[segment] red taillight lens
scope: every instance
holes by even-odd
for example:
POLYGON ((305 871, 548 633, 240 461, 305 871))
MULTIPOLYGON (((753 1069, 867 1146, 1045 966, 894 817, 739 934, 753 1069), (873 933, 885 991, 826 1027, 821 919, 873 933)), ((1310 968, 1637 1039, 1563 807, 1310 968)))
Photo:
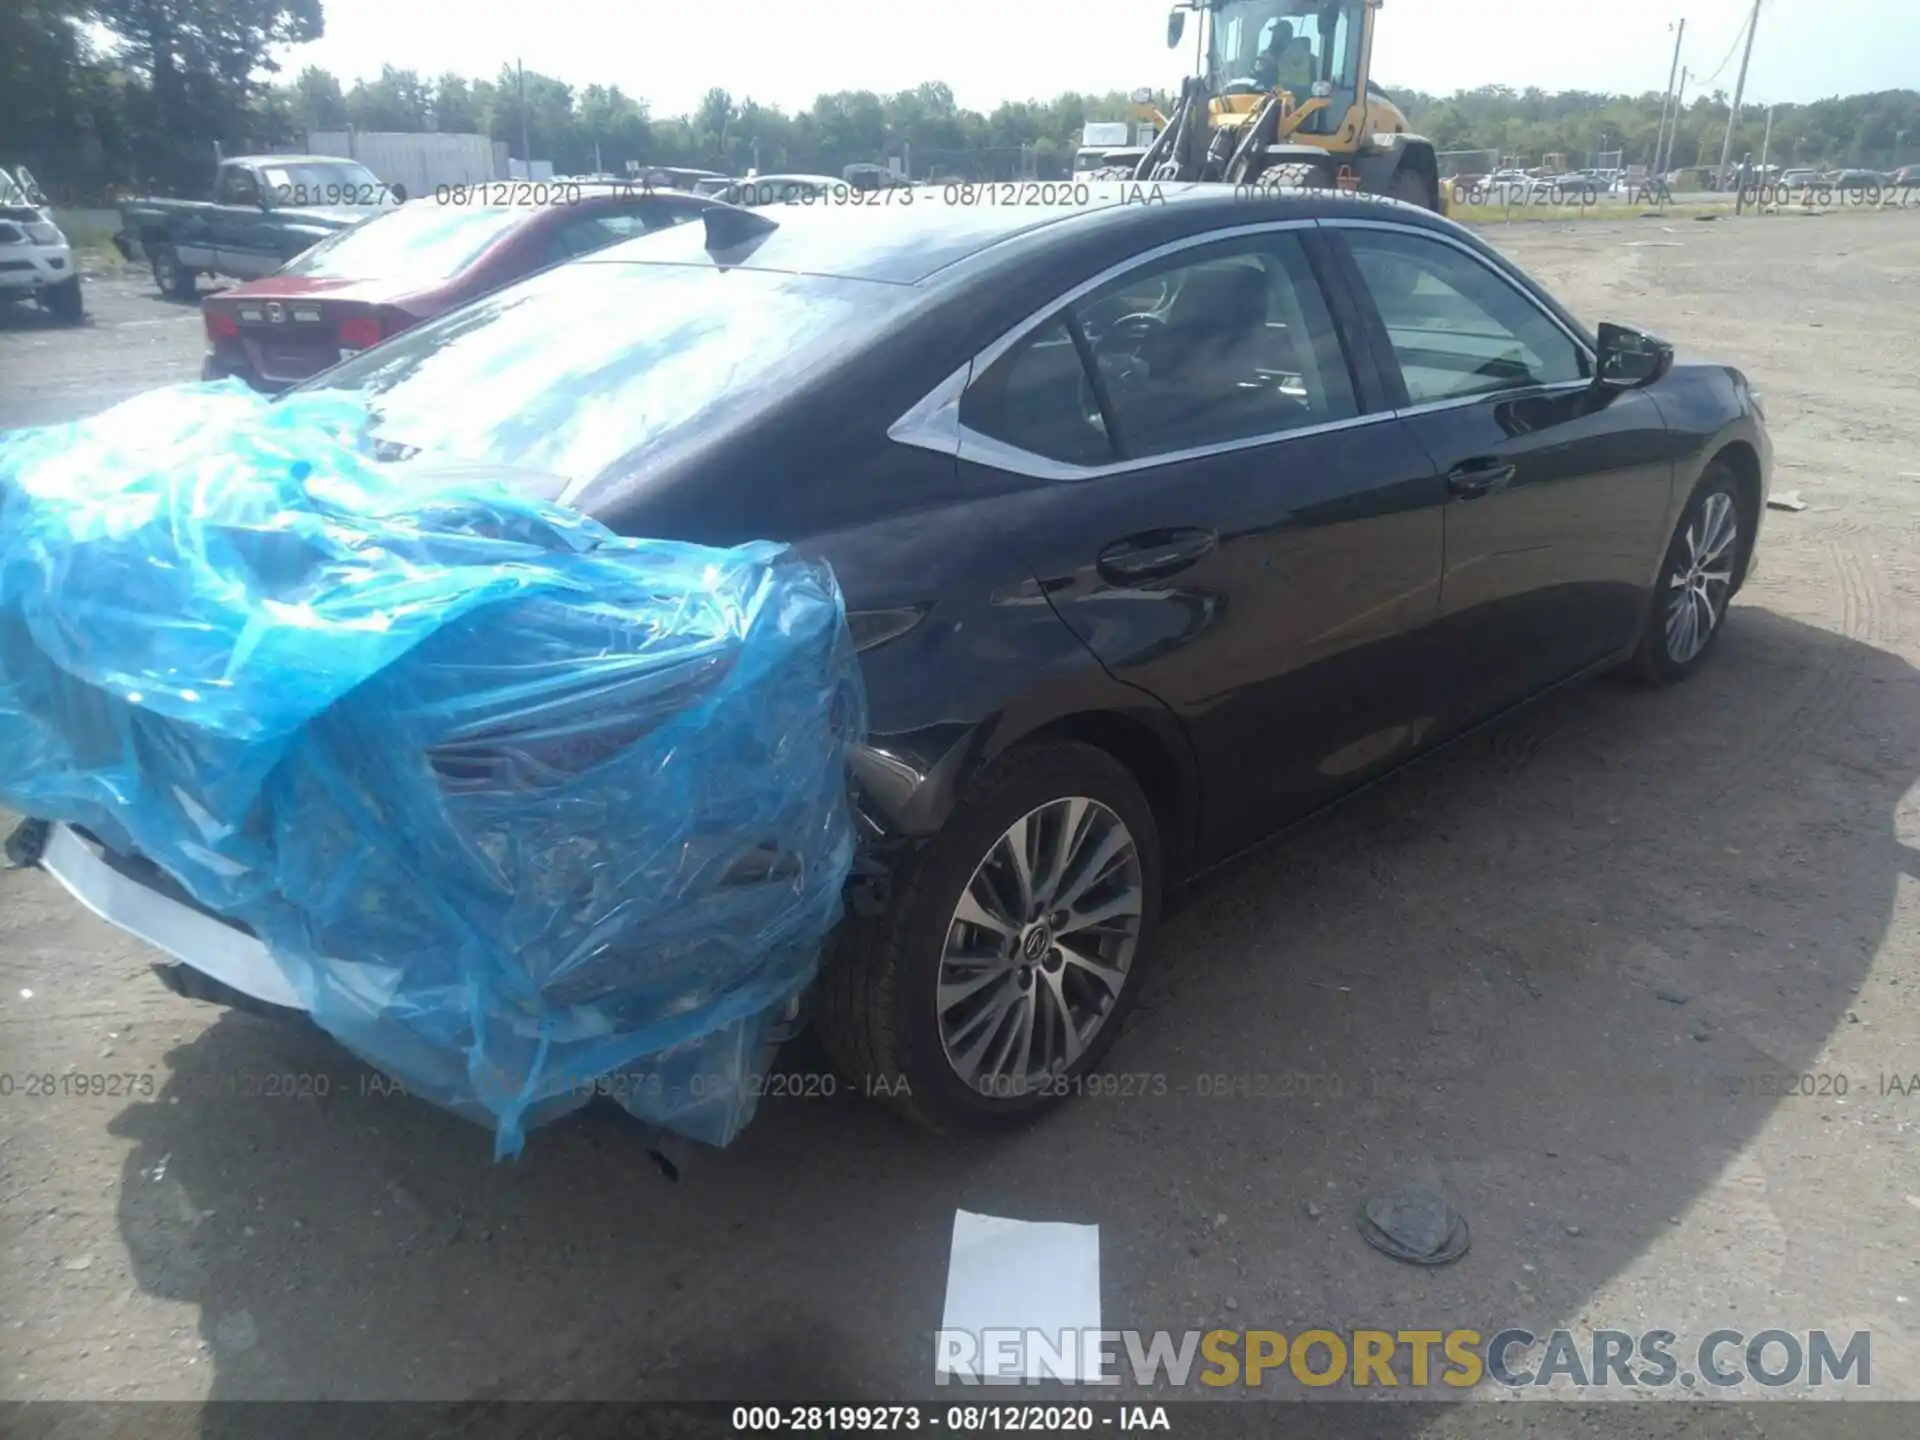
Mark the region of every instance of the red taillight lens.
POLYGON ((382 337, 379 319, 371 315, 348 316, 341 320, 338 333, 339 343, 344 348, 364 349, 378 343, 382 337))
POLYGON ((214 308, 206 308, 203 312, 204 325, 209 341, 236 338, 239 334, 238 322, 228 313, 214 308))

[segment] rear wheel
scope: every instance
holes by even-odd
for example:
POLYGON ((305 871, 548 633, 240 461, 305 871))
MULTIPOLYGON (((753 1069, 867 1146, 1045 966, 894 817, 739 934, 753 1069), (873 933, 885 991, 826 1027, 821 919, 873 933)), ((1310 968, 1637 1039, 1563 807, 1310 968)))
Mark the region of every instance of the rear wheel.
POLYGON ((162 246, 152 251, 151 266, 155 281, 162 294, 172 299, 191 300, 197 296, 196 272, 181 265, 172 247, 162 246))
POLYGON ((1421 172, 1409 166, 1404 166, 1396 171, 1386 192, 1389 197, 1423 208, 1438 212, 1440 208, 1438 198, 1433 186, 1421 172))
POLYGON ((1739 481, 1727 466, 1717 461, 1709 466, 1683 513, 1661 567, 1654 603, 1636 657, 1636 669, 1642 678, 1658 685, 1686 679, 1704 663, 1724 624, 1753 517, 1739 481))
POLYGON ((855 1080, 934 1130, 992 1129, 1024 1121, 1079 1088, 1077 1081, 1098 1067, 1136 997, 1141 955, 1156 917, 1161 880, 1159 841, 1152 811, 1128 771, 1104 751, 1076 743, 1051 743, 1014 751, 984 776, 914 863, 886 917, 853 924, 823 973, 819 1024, 828 1054, 855 1080))
POLYGON ((40 302, 47 311, 57 319, 69 324, 79 324, 84 318, 84 304, 80 279, 77 275, 41 293, 40 302))

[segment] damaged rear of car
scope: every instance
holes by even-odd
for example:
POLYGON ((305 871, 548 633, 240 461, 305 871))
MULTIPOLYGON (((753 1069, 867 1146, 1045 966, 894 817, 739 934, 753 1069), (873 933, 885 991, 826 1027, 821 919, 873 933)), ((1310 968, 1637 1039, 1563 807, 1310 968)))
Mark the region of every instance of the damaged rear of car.
POLYGON ((19 433, 0 447, 0 792, 47 827, 15 838, 87 906, 183 960, 165 972, 180 992, 304 1014, 415 1093, 494 1128, 498 1154, 517 1153, 526 1129, 607 1091, 655 1126, 723 1145, 749 1117, 777 1023, 810 980, 853 856, 844 751, 864 730, 864 700, 832 572, 775 544, 718 547, 625 538, 512 484, 511 470, 382 463, 363 403, 330 393, 273 404, 229 382, 150 393, 84 423, 19 433))

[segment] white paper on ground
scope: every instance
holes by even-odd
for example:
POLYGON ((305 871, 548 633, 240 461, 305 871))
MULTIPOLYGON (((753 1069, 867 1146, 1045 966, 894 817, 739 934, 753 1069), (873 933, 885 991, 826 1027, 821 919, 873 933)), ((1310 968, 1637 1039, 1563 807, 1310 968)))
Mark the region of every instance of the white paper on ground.
POLYGON ((941 1335, 936 1338, 936 1371, 1004 1380, 1051 1378, 1073 1381, 1094 1379, 1101 1318, 1098 1226, 1050 1222, 1027 1222, 955 1210, 941 1335))

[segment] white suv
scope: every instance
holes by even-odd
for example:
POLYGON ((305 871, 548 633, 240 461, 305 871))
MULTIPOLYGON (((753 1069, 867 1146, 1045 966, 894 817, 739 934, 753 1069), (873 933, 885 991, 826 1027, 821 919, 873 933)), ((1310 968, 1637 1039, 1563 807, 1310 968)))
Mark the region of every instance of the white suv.
POLYGON ((67 323, 78 323, 85 317, 81 286, 68 240, 48 214, 46 198, 30 173, 22 167, 11 173, 0 167, 0 301, 34 299, 50 314, 67 323))

